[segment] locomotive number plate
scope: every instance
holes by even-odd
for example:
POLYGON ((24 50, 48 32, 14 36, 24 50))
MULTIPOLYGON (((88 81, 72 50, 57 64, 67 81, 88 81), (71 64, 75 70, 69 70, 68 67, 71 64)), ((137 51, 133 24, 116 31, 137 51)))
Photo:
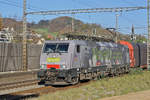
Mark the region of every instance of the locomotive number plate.
POLYGON ((47 62, 60 62, 60 58, 47 58, 47 62))

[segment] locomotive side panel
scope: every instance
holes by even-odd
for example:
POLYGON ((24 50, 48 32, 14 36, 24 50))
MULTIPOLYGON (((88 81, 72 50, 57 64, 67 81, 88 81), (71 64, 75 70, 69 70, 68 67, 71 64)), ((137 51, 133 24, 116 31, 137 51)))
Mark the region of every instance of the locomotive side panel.
POLYGON ((128 48, 122 45, 117 44, 113 43, 109 43, 102 42, 98 43, 96 44, 98 44, 97 48, 93 50, 95 54, 95 56, 93 55, 95 57, 93 57, 95 60, 96 66, 99 67, 105 67, 103 71, 106 73, 113 75, 117 73, 122 73, 124 71, 128 70, 129 64, 130 66, 129 57, 129 52, 128 48))
POLYGON ((128 54, 129 53, 128 48, 122 45, 111 43, 98 43, 98 49, 94 51, 98 53, 95 55, 97 55, 96 59, 97 58, 99 62, 96 62, 103 65, 110 65, 108 64, 114 65, 112 66, 119 65, 129 63, 129 59, 128 54))

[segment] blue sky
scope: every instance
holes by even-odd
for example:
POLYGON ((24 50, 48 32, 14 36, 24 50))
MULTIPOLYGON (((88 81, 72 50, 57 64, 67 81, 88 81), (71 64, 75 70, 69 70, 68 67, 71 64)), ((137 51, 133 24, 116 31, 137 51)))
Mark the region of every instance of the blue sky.
MULTIPOLYGON (((88 8, 102 8, 121 7, 140 6, 146 6, 147 0, 27 0, 27 7, 32 9, 28 9, 28 12, 33 11, 41 11, 46 10, 44 11, 51 10, 62 10, 69 9, 88 8)), ((121 13, 102 13, 82 14, 76 14, 74 17, 86 23, 94 23, 101 24, 102 27, 106 28, 111 27, 115 27, 115 18, 116 14, 119 14, 118 25, 119 23, 119 31, 123 33, 127 34, 131 33, 131 28, 132 24, 136 27, 141 27, 136 29, 135 28, 135 32, 139 34, 146 34, 147 32, 146 28, 143 27, 147 27, 147 17, 146 10, 140 10, 138 11, 127 12, 121 13)), ((0 0, 0 13, 1 13, 3 17, 16 17, 17 15, 17 19, 23 18, 22 17, 22 10, 23 0, 0 0)), ((46 16, 40 15, 42 16, 36 15, 30 15, 27 17, 29 22, 35 21, 36 22, 42 19, 51 19, 62 16, 72 16, 70 15, 52 15, 46 16)))

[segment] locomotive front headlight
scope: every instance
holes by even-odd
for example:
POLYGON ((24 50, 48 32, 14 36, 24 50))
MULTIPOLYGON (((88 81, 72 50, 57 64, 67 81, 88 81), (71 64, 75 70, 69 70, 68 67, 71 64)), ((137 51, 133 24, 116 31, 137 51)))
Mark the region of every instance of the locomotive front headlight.
POLYGON ((61 68, 64 69, 66 68, 66 65, 61 65, 61 68))
POLYGON ((45 63, 44 65, 43 63, 40 67, 41 69, 45 69, 46 67, 45 63))

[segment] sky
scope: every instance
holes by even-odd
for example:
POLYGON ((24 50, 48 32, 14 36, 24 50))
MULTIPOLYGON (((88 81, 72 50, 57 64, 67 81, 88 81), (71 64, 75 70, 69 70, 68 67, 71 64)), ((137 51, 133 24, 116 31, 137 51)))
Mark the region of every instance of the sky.
MULTIPOLYGON (((111 13, 98 13, 82 14, 78 14, 74 15, 74 18, 82 21, 85 23, 93 23, 100 24, 102 27, 107 28, 113 28, 115 27, 116 19, 116 14, 118 14, 119 15, 118 20, 118 24, 119 28, 118 31, 126 34, 130 34, 132 25, 134 25, 135 29, 135 33, 143 35, 147 34, 147 10, 139 10, 137 11, 127 12, 119 13, 115 12, 111 13)), ((27 0, 27 12, 40 11, 59 10, 77 9, 92 8, 103 8, 122 7, 129 7, 146 6, 147 0, 27 0)), ((14 18, 14 17, 19 20, 23 19, 22 18, 23 12, 23 0, 0 0, 0 12, 3 18, 4 17, 9 17, 14 18)), ((41 20, 53 19, 58 17, 65 16, 71 16, 72 18, 72 15, 28 15, 27 17, 27 21, 30 22, 37 22, 41 20)))

